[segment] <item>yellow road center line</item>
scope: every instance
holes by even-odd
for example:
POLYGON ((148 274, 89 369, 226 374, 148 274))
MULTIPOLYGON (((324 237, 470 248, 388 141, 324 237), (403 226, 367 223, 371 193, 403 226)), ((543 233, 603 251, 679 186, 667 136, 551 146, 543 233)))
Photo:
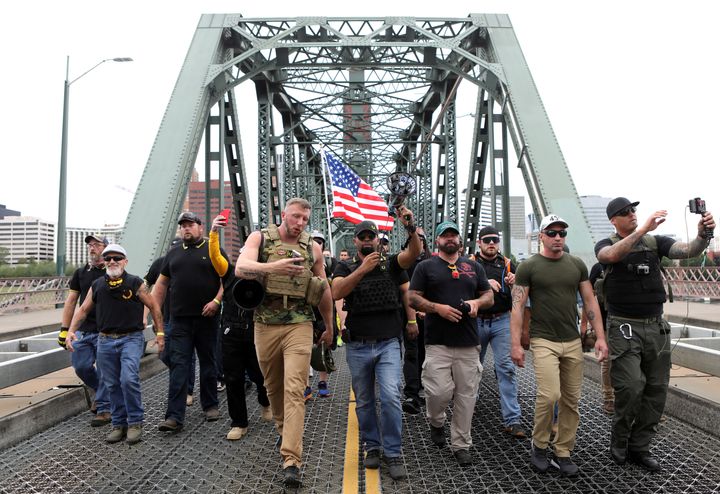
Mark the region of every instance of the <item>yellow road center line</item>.
MULTIPOLYGON (((350 401, 348 407, 348 424, 347 429, 343 481, 343 494, 357 494, 359 491, 359 482, 358 471, 360 459, 358 444, 359 444, 359 428, 357 420, 355 398, 352 388, 350 391, 350 401)), ((379 494, 381 491, 379 469, 373 470, 365 469, 365 477, 366 483, 365 494, 379 494)))

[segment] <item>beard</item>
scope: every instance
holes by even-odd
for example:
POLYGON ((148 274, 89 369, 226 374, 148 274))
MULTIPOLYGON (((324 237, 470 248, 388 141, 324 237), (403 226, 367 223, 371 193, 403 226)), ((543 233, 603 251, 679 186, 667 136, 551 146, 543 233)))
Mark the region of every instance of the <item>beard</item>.
POLYGON ((460 250, 460 244, 458 244, 450 242, 450 243, 439 244, 438 249, 442 252, 446 254, 452 255, 456 253, 460 250))
POLYGON ((116 279, 121 277, 124 271, 123 267, 117 266, 113 266, 115 267, 108 267, 106 268, 106 272, 110 278, 112 278, 116 279))
POLYGON ((89 253, 89 260, 90 264, 95 265, 101 264, 102 260, 102 258, 100 254, 89 253))
POLYGON ((366 256, 376 251, 375 250, 373 247, 374 246, 362 246, 360 249, 360 253, 364 256, 366 256))

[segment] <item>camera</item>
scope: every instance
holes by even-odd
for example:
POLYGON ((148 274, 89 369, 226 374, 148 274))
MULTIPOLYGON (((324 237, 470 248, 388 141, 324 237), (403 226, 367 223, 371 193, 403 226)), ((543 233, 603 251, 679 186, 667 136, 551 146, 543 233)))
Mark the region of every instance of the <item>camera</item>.
POLYGON ((650 273, 650 266, 647 264, 634 264, 636 265, 629 264, 628 266, 628 270, 633 273, 637 275, 649 275, 650 273))
POLYGON ((469 304, 463 300, 461 300, 458 309, 465 315, 469 314, 471 308, 469 304))
MULTIPOLYGON (((706 207, 705 200, 698 197, 689 200, 689 209, 691 213, 703 215, 707 212, 706 207)), ((709 240, 709 239, 713 238, 713 229, 705 228, 704 231, 704 238, 709 240)))

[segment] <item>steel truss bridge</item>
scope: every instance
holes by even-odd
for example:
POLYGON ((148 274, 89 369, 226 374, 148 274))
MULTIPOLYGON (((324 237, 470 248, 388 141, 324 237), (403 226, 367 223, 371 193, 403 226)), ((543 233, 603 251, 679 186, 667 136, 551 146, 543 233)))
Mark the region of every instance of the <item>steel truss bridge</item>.
MULTIPOLYGON (((214 14, 202 16, 182 67, 129 212, 122 241, 133 254, 133 270, 140 272, 169 245, 203 138, 206 176, 213 172, 230 181, 242 241, 253 231, 253 207, 260 225, 279 222, 284 200, 294 196, 306 197, 313 205, 310 227, 331 232, 336 240, 349 242, 349 223, 337 219, 327 224, 321 148, 332 151, 382 194, 387 191, 386 176, 395 171, 409 172, 417 179, 417 192, 407 202, 427 231, 446 218, 459 221, 465 243, 476 241, 482 201, 490 201, 493 221, 504 231, 505 251, 509 252, 509 207, 507 179, 510 165, 520 168, 535 214, 559 213, 573 226, 573 252, 590 261, 594 259, 590 231, 573 182, 507 14, 473 14, 463 18, 320 18, 245 18, 241 15, 214 14), (239 121, 251 102, 237 101, 234 88, 244 83, 253 83, 257 100, 257 204, 250 205, 248 172, 255 169, 244 156, 239 121), (476 86, 477 96, 472 113, 475 118, 467 177, 458 177, 457 88, 460 81, 476 86), (465 211, 460 219, 458 190, 465 190, 465 211)), ((208 197, 221 194, 208 183, 208 197)))

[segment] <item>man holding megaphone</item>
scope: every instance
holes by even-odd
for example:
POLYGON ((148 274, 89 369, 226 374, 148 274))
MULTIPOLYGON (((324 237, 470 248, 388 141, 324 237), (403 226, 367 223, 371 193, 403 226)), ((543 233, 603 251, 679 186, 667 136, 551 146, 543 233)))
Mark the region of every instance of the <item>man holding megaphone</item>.
POLYGON ((259 364, 263 374, 273 416, 280 436, 280 452, 283 462, 285 487, 299 487, 305 407, 304 395, 313 341, 312 322, 314 318, 312 307, 317 305, 327 328, 320 338, 329 348, 333 338, 332 302, 326 279, 322 251, 305 230, 310 219, 311 207, 309 202, 301 198, 291 198, 283 209, 281 225, 269 225, 249 236, 237 260, 235 273, 238 278, 260 280, 266 289, 264 299, 255 310, 255 342, 259 364))

